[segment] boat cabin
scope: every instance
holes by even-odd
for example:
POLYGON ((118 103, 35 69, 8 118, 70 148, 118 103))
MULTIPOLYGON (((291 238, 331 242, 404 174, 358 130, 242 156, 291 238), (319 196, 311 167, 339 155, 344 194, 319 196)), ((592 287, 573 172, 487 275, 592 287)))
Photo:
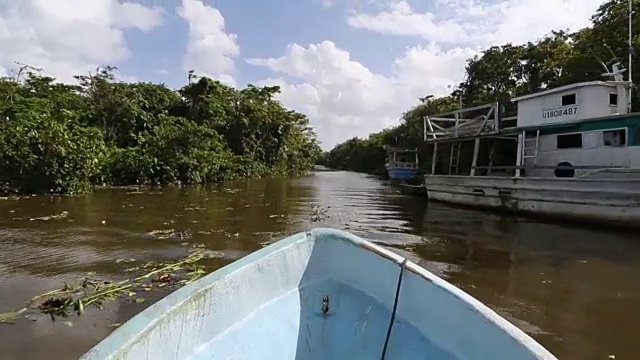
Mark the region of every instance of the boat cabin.
POLYGON ((407 148, 387 147, 387 164, 392 167, 407 168, 418 168, 418 149, 411 148, 407 148))
POLYGON ((403 148, 386 146, 388 157, 385 167, 386 171, 390 179, 408 182, 421 179, 419 168, 419 162, 418 149, 412 148, 403 148))
POLYGON ((578 121, 623 114, 627 114, 627 106, 625 97, 619 99, 615 84, 602 81, 593 81, 573 84, 515 98, 511 100, 517 103, 517 126, 521 128, 532 127, 578 121))
MULTIPOLYGON (((572 84, 511 99, 517 104, 517 117, 502 117, 497 104, 484 105, 484 109, 490 109, 484 116, 462 116, 477 111, 480 107, 458 110, 448 117, 438 116, 424 118, 424 137, 431 155, 431 174, 476 176, 481 175, 497 175, 551 178, 598 177, 603 175, 610 176, 613 171, 624 177, 625 169, 640 167, 640 114, 629 112, 629 82, 622 81, 621 70, 614 64, 614 71, 605 75, 613 76, 615 81, 593 81, 572 84)), ((637 178, 637 173, 629 172, 637 178)))

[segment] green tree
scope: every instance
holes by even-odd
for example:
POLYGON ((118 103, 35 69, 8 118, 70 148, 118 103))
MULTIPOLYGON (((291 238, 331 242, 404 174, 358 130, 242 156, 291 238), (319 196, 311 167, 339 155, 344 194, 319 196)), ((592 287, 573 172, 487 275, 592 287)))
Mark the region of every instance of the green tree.
MULTIPOLYGON (((628 49, 627 41, 628 21, 627 0, 609 0, 599 8, 592 18, 593 26, 572 33, 562 30, 555 31, 538 41, 520 45, 506 44, 489 48, 467 62, 465 78, 450 95, 438 98, 427 96, 420 99, 417 105, 405 112, 399 125, 370 135, 368 139, 350 139, 322 155, 322 163, 330 167, 342 169, 375 173, 383 173, 385 160, 384 146, 400 143, 417 147, 422 146, 423 118, 428 115, 450 111, 460 107, 467 107, 500 101, 505 108, 505 116, 514 115, 516 105, 509 101, 514 97, 572 83, 600 79, 605 70, 601 61, 610 67, 614 61, 620 61, 626 68, 628 49)), ((640 44, 638 33, 640 19, 636 16, 633 20, 633 49, 637 50, 640 44)), ((640 1, 633 1, 633 11, 640 14, 640 1)), ((634 84, 640 82, 640 70, 633 73, 634 84)), ((640 69, 640 58, 634 57, 634 69, 640 69)), ((633 96, 634 109, 638 106, 639 96, 633 96)))
POLYGON ((275 98, 280 88, 250 86, 239 90, 205 77, 192 82, 195 74, 189 73, 190 83, 176 91, 162 84, 121 82, 116 79, 114 66, 97 68, 95 73, 77 76, 78 85, 61 84, 29 67, 23 67, 14 78, 0 79, 0 169, 0 192, 69 193, 86 191, 94 184, 107 185, 197 183, 220 181, 231 178, 273 175, 298 175, 310 170, 321 152, 306 115, 284 108, 275 98))

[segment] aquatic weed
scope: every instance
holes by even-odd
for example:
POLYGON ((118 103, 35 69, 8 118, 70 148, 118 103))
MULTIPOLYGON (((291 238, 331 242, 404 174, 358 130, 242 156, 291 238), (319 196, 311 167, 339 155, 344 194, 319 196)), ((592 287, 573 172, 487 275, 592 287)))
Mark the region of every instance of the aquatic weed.
MULTIPOLYGON (((0 314, 0 324, 9 324, 21 317, 29 317, 38 313, 49 315, 54 322, 57 317, 68 317, 74 313, 80 317, 89 307, 101 309, 106 301, 121 299, 138 303, 146 301, 137 293, 149 291, 160 288, 182 286, 198 279, 206 273, 204 267, 199 261, 211 257, 200 247, 194 247, 194 251, 187 256, 175 262, 150 262, 129 268, 124 271, 142 274, 134 278, 114 282, 94 277, 95 273, 90 273, 76 284, 65 283, 62 287, 36 296, 29 300, 26 306, 18 310, 0 314)), ((134 263, 136 259, 118 259, 115 263, 134 263)))

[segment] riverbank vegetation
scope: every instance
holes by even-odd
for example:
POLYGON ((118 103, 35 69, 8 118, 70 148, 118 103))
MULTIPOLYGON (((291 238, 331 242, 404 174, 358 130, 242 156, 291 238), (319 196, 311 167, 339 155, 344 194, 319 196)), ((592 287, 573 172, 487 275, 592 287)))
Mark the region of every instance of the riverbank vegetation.
MULTIPOLYGON (((39 314, 47 315, 54 321, 58 318, 66 318, 75 313, 79 316, 91 308, 102 309, 108 301, 119 300, 140 303, 146 300, 144 296, 146 292, 163 288, 171 290, 190 283, 204 276, 207 272, 202 261, 212 257, 204 248, 203 244, 194 244, 189 255, 174 262, 149 262, 137 265, 135 259, 118 259, 116 263, 129 264, 125 271, 139 276, 118 281, 114 281, 98 278, 96 273, 90 273, 76 284, 66 283, 61 287, 36 296, 29 300, 23 308, 5 313, 0 313, 0 324, 12 324, 21 318, 29 318, 35 321, 39 314)), ((67 325, 71 326, 73 322, 67 321, 67 325)))
POLYGON ((258 177, 270 175, 299 175, 311 169, 321 151, 306 116, 285 108, 274 97, 279 91, 279 87, 248 87, 238 90, 206 77, 199 78, 189 72, 189 84, 176 91, 164 85, 144 82, 130 83, 115 80, 114 67, 102 67, 94 74, 76 76, 78 85, 63 84, 41 74, 41 70, 25 65, 15 72, 13 77, 0 79, 0 193, 74 193, 87 191, 94 185, 168 184, 215 182, 232 178, 258 177))
MULTIPOLYGON (((515 110, 509 100, 513 97, 582 81, 601 80, 605 70, 598 58, 610 65, 617 60, 626 67, 628 50, 627 0, 610 0, 603 4, 592 18, 592 26, 573 33, 565 31, 555 31, 539 41, 520 45, 507 44, 489 48, 467 62, 465 80, 456 86, 453 92, 447 96, 435 98, 428 94, 419 100, 418 104, 404 113, 399 125, 371 135, 366 139, 353 138, 336 146, 330 151, 323 154, 319 162, 329 168, 384 174, 385 145, 398 145, 420 147, 422 143, 423 126, 422 119, 426 116, 498 101, 506 106, 506 112, 515 110)), ((640 19, 636 16, 633 23, 634 35, 640 30, 640 19)), ((634 84, 640 83, 640 72, 636 71, 632 73, 634 84)), ((637 54, 640 39, 636 34, 632 44, 637 54)), ((640 68, 640 57, 635 56, 633 64, 635 69, 640 68)), ((634 13, 640 13, 640 2, 634 2, 634 13)), ((636 95, 633 99, 633 108, 637 109, 639 99, 636 95)))

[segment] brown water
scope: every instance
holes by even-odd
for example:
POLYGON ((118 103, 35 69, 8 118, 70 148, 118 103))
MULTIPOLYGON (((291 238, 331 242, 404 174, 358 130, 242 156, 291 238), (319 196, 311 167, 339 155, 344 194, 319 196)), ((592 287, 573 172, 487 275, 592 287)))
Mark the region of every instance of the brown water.
MULTIPOLYGON (((619 359, 637 359, 640 349, 636 343, 640 328, 640 236, 582 229, 523 220, 503 219, 495 215, 432 204, 428 206, 423 199, 400 195, 398 190, 373 177, 347 172, 318 172, 300 179, 247 181, 215 187, 170 188, 138 191, 127 189, 104 190, 84 197, 35 197, 19 200, 0 200, 0 313, 19 308, 31 297, 80 278, 90 271, 113 277, 124 276, 124 267, 115 263, 118 258, 135 258, 142 261, 179 258, 187 254, 182 242, 202 243, 220 255, 213 266, 222 266, 259 248, 267 241, 311 227, 326 226, 345 229, 397 251, 475 296, 538 340, 561 359, 607 359, 610 354, 619 359), (158 239, 148 233, 165 228, 192 235, 187 240, 177 237, 158 239), (328 209, 324 221, 312 222, 313 204, 328 209), (48 220, 30 219, 59 214, 68 211, 68 217, 48 220)), ((114 329, 108 325, 123 322, 151 304, 151 300, 140 304, 112 303, 103 311, 96 310, 53 323, 46 316, 35 321, 21 320, 14 325, 0 325, 0 359, 76 359, 114 329), (73 326, 64 323, 71 319, 73 326)))

